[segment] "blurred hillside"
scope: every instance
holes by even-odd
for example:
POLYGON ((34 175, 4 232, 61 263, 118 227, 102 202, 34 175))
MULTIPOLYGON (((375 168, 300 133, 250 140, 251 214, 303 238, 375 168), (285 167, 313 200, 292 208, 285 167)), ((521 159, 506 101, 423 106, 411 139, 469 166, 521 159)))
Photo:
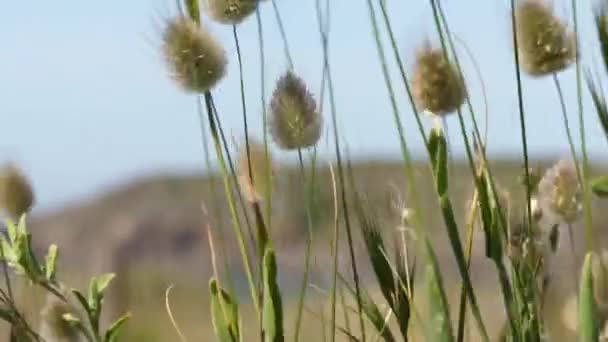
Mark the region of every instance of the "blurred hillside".
MULTIPOLYGON (((134 326, 143 325, 152 313, 165 317, 162 300, 168 284, 182 286, 182 311, 190 312, 193 302, 184 294, 193 289, 202 302, 195 305, 199 313, 205 311, 205 286, 211 270, 207 228, 211 226, 217 250, 228 256, 233 267, 239 267, 239 258, 220 178, 189 175, 160 175, 140 180, 112 189, 96 198, 45 216, 35 217, 31 223, 36 245, 43 249, 53 242, 60 246, 62 272, 72 274, 76 282, 84 276, 102 272, 117 271, 119 282, 113 293, 115 312, 131 308, 135 315, 134 326), (219 242, 222 236, 229 242, 223 247, 219 242)), ((296 290, 300 279, 303 262, 306 222, 301 185, 297 170, 289 166, 281 166, 277 173, 273 195, 272 232, 278 252, 280 277, 286 291, 296 290)), ((365 194, 369 205, 374 208, 381 218, 386 234, 395 234, 399 216, 398 191, 403 197, 408 189, 402 164, 395 162, 357 162, 351 165, 359 192, 365 194)), ((330 169, 322 166, 316 173, 318 184, 315 189, 314 242, 312 281, 322 287, 328 282, 329 243, 333 229, 334 206, 330 169)), ((457 294, 459 281, 437 207, 428 167, 421 162, 415 170, 423 208, 422 216, 435 245, 448 283, 457 294)), ((557 299, 551 303, 561 308, 574 284, 570 271, 574 262, 569 251, 567 234, 562 234, 562 241, 555 273, 558 280, 553 287, 557 299)), ((473 190, 467 164, 457 162, 452 165, 450 188, 458 220, 463 221, 465 208, 473 190)), ((509 191, 515 208, 524 196, 519 180, 523 170, 516 161, 492 161, 491 168, 501 187, 509 191)), ((483 256, 483 235, 476 233, 472 272, 473 280, 482 292, 491 294, 496 285, 493 267, 483 256)), ((606 246, 605 222, 608 218, 608 202, 595 201, 594 219, 597 247, 606 246)), ((583 230, 575 226, 574 233, 578 251, 583 249, 583 230)), ((531 165, 543 168, 554 161, 538 161, 531 165)), ((358 253, 361 257, 364 251, 357 232, 358 253)), ((364 262, 363 275, 369 280, 371 275, 364 262)), ((347 266, 345 257, 340 260, 345 271, 347 266)), ((236 280, 241 276, 235 271, 236 280)))

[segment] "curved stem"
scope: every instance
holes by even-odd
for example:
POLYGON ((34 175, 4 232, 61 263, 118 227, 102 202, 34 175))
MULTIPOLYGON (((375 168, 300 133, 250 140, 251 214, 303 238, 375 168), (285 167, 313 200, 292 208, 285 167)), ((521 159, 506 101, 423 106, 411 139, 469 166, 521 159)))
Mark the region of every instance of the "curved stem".
POLYGON ((305 269, 302 282, 302 286, 299 295, 294 340, 295 342, 299 342, 299 334, 301 326, 303 309, 304 307, 304 302, 308 285, 310 266, 310 258, 312 242, 312 229, 311 200, 307 187, 308 182, 306 178, 305 169, 302 155, 302 151, 299 147, 297 152, 298 156, 298 160, 300 175, 302 183, 302 188, 305 194, 305 206, 307 221, 307 233, 305 255, 305 269))
POLYGON ((213 141, 221 172, 225 190, 233 222, 233 226, 239 245, 249 285, 251 297, 259 320, 261 318, 261 314, 258 296, 257 295, 258 291, 253 277, 247 244, 245 243, 242 232, 240 219, 237 211, 234 197, 222 149, 222 145, 218 130, 218 126, 219 122, 216 123, 214 116, 215 111, 213 104, 212 96, 210 92, 206 92, 204 95, 209 125, 213 141))
POLYGON ((265 53, 263 33, 263 24, 259 7, 256 10, 256 18, 258 29, 258 33, 260 61, 260 90, 261 94, 260 98, 262 109, 263 139, 266 168, 265 182, 266 186, 265 192, 266 210, 266 225, 269 231, 271 231, 272 215, 272 173, 269 149, 268 128, 266 102, 266 82, 265 59, 265 53))
POLYGON ((360 281, 354 249, 354 244, 348 206, 346 196, 344 171, 342 160, 342 153, 340 145, 340 139, 338 131, 337 115, 337 111, 331 69, 331 65, 329 61, 328 36, 328 32, 323 30, 321 11, 319 5, 319 0, 317 0, 317 14, 318 28, 322 43, 324 64, 326 68, 327 80, 334 138, 334 144, 337 162, 338 175, 338 179, 340 186, 340 194, 343 213, 351 262, 350 261, 356 293, 358 314, 362 338, 362 342, 366 340, 365 328, 363 316, 361 291, 360 286, 360 281))
MULTIPOLYGON (((577 56, 575 64, 576 66, 576 78, 577 100, 581 146, 583 161, 582 167, 583 207, 586 237, 587 251, 591 251, 594 247, 592 210, 591 205, 591 194, 588 182, 589 178, 589 162, 587 150, 585 122, 583 106, 582 91, 581 66, 579 56, 577 56)), ((577 0, 572 0, 572 14, 574 26, 575 41, 577 54, 579 50, 578 17, 577 19, 577 0)))
POLYGON ((570 150, 573 160, 575 164, 575 168, 579 184, 582 182, 580 167, 571 131, 567 114, 567 110, 564 99, 562 88, 558 78, 556 74, 553 74, 553 79, 558 95, 560 103, 562 115, 562 120, 563 120, 566 133, 570 150))
POLYGON ((511 0, 511 16, 513 49, 515 72, 516 70, 517 98, 518 96, 519 118, 521 131, 522 149, 524 160, 525 175, 526 205, 527 220, 526 235, 530 236, 530 231, 532 226, 531 201, 531 190, 529 163, 526 127, 523 94, 523 90, 521 76, 519 49, 519 43, 516 30, 517 30, 517 21, 515 7, 515 0, 511 0))
POLYGON ((285 29, 278 5, 277 5, 275 0, 272 0, 272 3, 277 23, 279 30, 283 43, 284 52, 287 59, 289 69, 293 71, 294 65, 293 60, 291 54, 285 29))

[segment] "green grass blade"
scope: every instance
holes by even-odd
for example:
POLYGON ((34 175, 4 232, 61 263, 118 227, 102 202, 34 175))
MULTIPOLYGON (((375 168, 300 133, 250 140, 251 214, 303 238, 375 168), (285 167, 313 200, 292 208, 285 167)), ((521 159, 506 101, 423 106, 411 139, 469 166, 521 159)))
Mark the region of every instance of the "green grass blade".
POLYGON ((608 107, 604 96, 597 88, 591 79, 592 78, 588 75, 587 79, 587 83, 598 117, 606 136, 607 141, 608 139, 608 107))
POLYGON ((585 258, 582 271, 580 293, 579 291, 578 320, 579 340, 582 342, 597 342, 599 338, 599 325, 596 305, 594 297, 592 265, 594 254, 588 253, 585 258))
POLYGON ((440 269, 434 252, 431 245, 430 241, 426 239, 427 254, 429 255, 429 263, 427 266, 427 287, 429 299, 430 327, 430 335, 433 342, 453 342, 454 340, 449 311, 448 303, 444 288, 440 269))
POLYGON ((593 192, 597 195, 601 197, 608 197, 608 176, 602 176, 593 180, 591 185, 593 192))
MULTIPOLYGON (((396 341, 390 329, 385 322, 382 312, 376 303, 366 291, 362 289, 360 293, 363 312, 376 331, 383 338, 385 342, 394 342, 396 341)), ((341 274, 340 278, 348 292, 355 298, 358 297, 354 288, 349 284, 347 282, 341 274)))
POLYGON ((274 252, 269 246, 265 252, 264 256, 263 283, 264 290, 263 307, 263 320, 264 338, 265 342, 284 342, 283 323, 283 316, 281 296, 279 286, 277 282, 277 266, 274 252))
POLYGON ((213 327, 219 342, 239 342, 239 316, 238 307, 236 303, 226 291, 220 288, 216 279, 212 279, 209 285, 211 297, 211 310, 213 327))

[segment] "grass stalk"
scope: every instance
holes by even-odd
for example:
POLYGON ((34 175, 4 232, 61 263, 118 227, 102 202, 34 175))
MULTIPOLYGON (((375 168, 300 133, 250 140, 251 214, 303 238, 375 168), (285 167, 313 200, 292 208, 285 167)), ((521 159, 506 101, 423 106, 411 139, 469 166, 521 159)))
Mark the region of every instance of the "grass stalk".
POLYGON ((345 225, 350 258, 351 269, 353 277, 357 299, 357 305, 359 320, 361 331, 361 340, 366 341, 365 327, 363 317, 361 297, 360 281, 354 249, 354 244, 351 224, 349 214, 349 208, 346 195, 344 170, 342 160, 342 155, 340 144, 340 137, 338 132, 337 113, 331 68, 329 60, 329 51, 328 46, 329 38, 328 32, 323 29, 322 18, 319 0, 317 0, 316 12, 317 14, 318 27, 322 45, 323 53, 323 58, 326 69, 328 91, 331 113, 334 138, 334 144, 336 156, 338 181, 340 185, 340 199, 345 225))
POLYGON ((312 243, 313 226, 311 212, 311 199, 309 195, 311 193, 307 189, 309 185, 306 176, 304 163, 301 149, 299 148, 297 152, 298 156, 298 162, 301 180, 302 182, 302 188, 305 194, 305 208, 307 220, 307 234, 305 250, 305 268, 301 287, 298 299, 298 305, 296 319, 294 341, 299 342, 299 336, 302 320, 302 316, 309 277, 310 267, 310 258, 312 243))
POLYGON ((566 133, 570 151, 574 163, 577 176, 579 183, 582 183, 581 173, 580 166, 575 147, 570 126, 564 97, 562 88, 558 76, 554 73, 552 77, 558 96, 560 104, 562 116, 562 120, 564 124, 564 128, 566 133))
POLYGON ((222 145, 214 115, 214 107, 212 101, 212 93, 206 92, 204 96, 209 126, 222 176, 225 191, 233 223, 234 231, 238 241, 240 251, 248 280, 252 301, 259 320, 261 317, 260 304, 259 304, 257 287, 254 280, 252 272, 248 248, 241 229, 241 222, 237 210, 236 203, 230 182, 228 171, 222 149, 222 145))
POLYGON ((293 60, 290 49, 285 28, 279 8, 276 2, 276 0, 272 0, 272 4, 277 24, 281 37, 283 44, 284 53, 287 60, 289 70, 293 70, 294 66, 293 60))
MULTIPOLYGON (((577 104, 581 142, 582 162, 583 211, 585 228, 586 243, 587 251, 592 251, 594 247, 593 226, 591 194, 589 183, 590 172, 589 171, 589 161, 587 149, 586 133, 582 93, 582 73, 579 55, 575 61, 577 100, 577 104)), ((580 54, 578 15, 576 0, 571 0, 572 10, 572 18, 574 25, 574 31, 576 48, 577 54, 580 54)))
POLYGON ((524 160, 526 207, 527 231, 526 233, 529 237, 532 224, 531 195, 530 173, 529 164, 527 133, 523 94, 523 86, 521 77, 520 58, 518 50, 519 44, 516 29, 517 31, 517 21, 515 0, 510 0, 511 7, 510 12, 512 28, 512 35, 513 49, 514 63, 516 78, 518 105, 520 126, 523 156, 524 160))
POLYGON ((269 232, 272 230, 272 173, 269 147, 268 128, 266 98, 266 80, 265 51, 263 23, 259 6, 256 10, 256 19, 258 31, 259 52, 260 64, 260 99, 262 111, 263 140, 266 166, 265 185, 266 185, 264 197, 266 205, 266 225, 269 232))

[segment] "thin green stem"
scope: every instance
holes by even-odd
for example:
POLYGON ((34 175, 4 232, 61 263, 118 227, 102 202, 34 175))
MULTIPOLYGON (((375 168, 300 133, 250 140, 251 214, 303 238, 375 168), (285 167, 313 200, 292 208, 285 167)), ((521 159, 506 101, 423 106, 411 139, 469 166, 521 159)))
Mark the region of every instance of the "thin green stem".
POLYGON ((272 172, 269 147, 266 101, 266 82, 265 59, 264 37, 263 32, 263 24, 259 5, 256 11, 256 18, 258 30, 260 69, 260 98, 262 110, 263 138, 266 168, 266 179, 265 184, 266 186, 264 199, 266 204, 266 225, 269 231, 271 231, 272 215, 272 172))
MULTIPOLYGON (((448 229, 448 234, 461 276, 463 283, 467 290, 469 299, 471 303, 471 308, 479 330, 484 341, 489 341, 489 336, 485 327, 473 288, 470 279, 462 245, 457 229, 457 225, 453 217, 453 211, 451 202, 447 194, 442 195, 438 193, 444 216, 444 220, 448 229)), ((463 141, 464 141, 467 158, 472 175, 476 175, 474 160, 461 109, 459 107, 457 111, 463 141)), ((442 49, 447 60, 449 58, 447 45, 442 28, 438 6, 436 0, 430 0, 436 27, 438 32, 442 49)), ((459 73, 462 78, 462 72, 459 67, 459 73)))
POLYGON ((394 57, 397 63, 398 69, 408 97, 412 112, 416 121, 417 127, 427 149, 428 151, 428 139, 427 139, 423 124, 415 104, 409 81, 405 72, 405 67, 400 54, 386 7, 385 0, 378 0, 389 37, 394 57))
MULTIPOLYGON (((470 268, 471 257, 473 246, 473 238, 475 226, 475 221, 478 216, 477 206, 478 196, 477 189, 474 193, 467 221, 467 232, 466 239, 467 243, 466 248, 466 258, 467 268, 470 268)), ((465 333, 466 316, 467 298, 467 292, 463 285, 461 288, 459 307, 457 337, 456 341, 460 342, 464 341, 465 333)))
POLYGON ((345 181, 340 144, 340 139, 338 131, 337 112, 331 69, 331 65, 329 61, 328 37, 328 33, 323 30, 321 11, 319 7, 319 1, 317 0, 317 14, 318 28, 323 49, 323 55, 324 65, 326 66, 327 82, 331 112, 334 138, 334 144, 337 162, 338 174, 338 181, 340 185, 340 194, 343 213, 344 218, 351 264, 351 268, 353 275, 357 300, 357 305, 361 334, 361 340, 366 341, 365 327, 364 323, 362 305, 359 274, 354 249, 354 243, 352 233, 352 229, 349 214, 349 209, 346 197, 345 181))
POLYGON ((307 233, 305 255, 305 268, 300 292, 298 302, 298 307, 296 320, 294 340, 295 342, 299 341, 299 336, 302 320, 302 316, 309 276, 310 266, 310 258, 312 242, 312 230, 311 199, 308 195, 307 184, 308 182, 306 177, 305 168, 302 155, 302 150, 299 148, 297 152, 300 175, 302 183, 302 188, 305 194, 305 206, 307 221, 307 233))
POLYGON ((517 30, 517 24, 515 0, 511 0, 511 16, 513 49, 514 63, 516 75, 517 92, 520 124, 522 145, 523 159, 524 157, 526 203, 527 221, 526 234, 529 236, 532 225, 531 194, 531 190, 529 163, 527 137, 524 106, 523 91, 521 76, 519 49, 519 43, 516 30, 517 30))
POLYGON ((290 50, 286 32, 280 12, 276 0, 272 0, 273 9, 274 9, 275 16, 279 30, 283 43, 284 52, 287 59, 289 70, 293 70, 294 66, 293 59, 290 50))
POLYGON ((562 89, 558 76, 554 73, 552 77, 557 91, 562 113, 562 118, 567 137, 570 150, 575 166, 577 177, 580 184, 582 182, 580 166, 577 155, 569 123, 566 106, 562 89))
MULTIPOLYGON (((212 178, 211 173, 211 163, 206 126, 204 120, 199 120, 201 137, 201 142, 203 146, 205 166, 209 173, 208 180, 211 200, 213 207, 213 213, 216 218, 216 225, 217 223, 216 231, 218 232, 220 244, 221 247, 219 253, 223 262, 228 284, 229 293, 234 294, 234 289, 230 267, 227 255, 226 240, 224 231, 221 227, 221 220, 222 216, 219 204, 219 200, 220 198, 216 186, 215 178, 212 178)), ((204 117, 202 103, 198 97, 196 102, 197 106, 197 112, 200 118, 204 117)))
POLYGON ((413 167, 412 159, 406 139, 405 134, 396 100, 395 93, 391 81, 385 54, 380 38, 380 34, 376 17, 375 11, 372 0, 367 0, 368 8, 374 36, 382 70, 392 110, 394 122, 397 128, 402 156, 404 160, 405 164, 406 177, 408 181, 408 187, 410 191, 410 200, 414 206, 414 210, 419 213, 421 208, 419 201, 419 197, 413 167))
MULTIPOLYGON (((592 251, 594 247, 593 226, 591 195, 589 184, 589 160, 587 150, 586 134, 582 93, 582 75, 579 55, 575 60, 576 71, 577 106, 578 109, 579 126, 581 142, 581 146, 583 161, 582 173, 583 201, 583 211, 585 226, 587 251, 592 251)), ((579 40, 579 31, 577 13, 577 0, 572 0, 572 15, 574 26, 575 41, 577 54, 580 52, 579 40)))
POLYGON ((255 186, 255 181, 253 177, 253 173, 251 161, 251 154, 250 145, 248 124, 247 115, 247 110, 245 93, 244 76, 243 70, 242 55, 238 35, 237 26, 232 24, 233 30, 233 36, 235 44, 239 69, 240 93, 242 109, 242 117, 244 129, 247 162, 248 174, 250 181, 252 186, 255 186))
MULTIPOLYGON (((204 95, 209 126, 211 132, 218 161, 223 180, 225 193, 227 197, 232 218, 234 231, 238 241, 249 285, 252 301, 259 320, 261 316, 260 306, 257 294, 258 293, 251 269, 251 264, 249 256, 249 252, 242 233, 240 219, 236 207, 236 203, 231 186, 225 159, 222 150, 222 146, 218 132, 218 128, 214 116, 214 110, 212 102, 212 96, 210 92, 206 92, 204 95)), ((204 118, 200 117, 201 121, 204 118)))
MULTIPOLYGON (((213 109, 213 116, 215 120, 217 129, 221 140, 221 146, 223 149, 225 154, 233 184, 238 184, 238 180, 234 163, 230 154, 229 146, 223 130, 219 116, 215 107, 214 101, 212 96, 209 101, 212 109, 213 109)), ((246 222, 247 231, 250 242, 254 247, 256 240, 252 230, 250 219, 248 213, 246 209, 245 201, 239 187, 236 187, 235 190, 238 198, 238 202, 241 209, 246 222)))

